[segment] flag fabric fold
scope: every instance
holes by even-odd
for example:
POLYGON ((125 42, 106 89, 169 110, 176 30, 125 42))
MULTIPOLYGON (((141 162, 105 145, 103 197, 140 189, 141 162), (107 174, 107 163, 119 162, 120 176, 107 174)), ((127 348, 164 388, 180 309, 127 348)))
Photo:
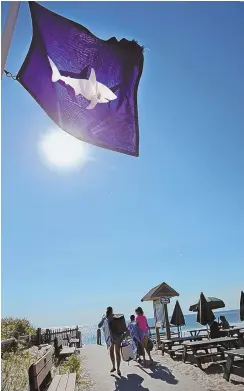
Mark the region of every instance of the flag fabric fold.
POLYGON ((139 132, 137 99, 138 87, 143 68, 143 47, 136 42, 123 39, 119 41, 115 38, 111 38, 105 41, 97 37, 84 27, 49 10, 35 2, 29 2, 33 29, 32 41, 26 58, 16 78, 21 84, 32 96, 54 122, 65 131, 79 139, 97 146, 134 156, 139 156, 139 132))

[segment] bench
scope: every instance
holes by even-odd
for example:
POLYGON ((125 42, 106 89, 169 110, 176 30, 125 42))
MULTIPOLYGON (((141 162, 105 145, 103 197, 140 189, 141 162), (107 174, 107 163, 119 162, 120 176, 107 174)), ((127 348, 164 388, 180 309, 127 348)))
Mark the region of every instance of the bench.
MULTIPOLYGON (((227 359, 222 359, 224 360, 220 360, 216 361, 216 364, 221 365, 219 366, 225 367, 227 362, 227 359)), ((239 358, 235 357, 234 362, 234 363, 241 362, 243 363, 244 361, 242 358, 239 358)))
POLYGON ((61 359, 69 356, 75 353, 76 349, 77 348, 73 347, 64 346, 62 335, 57 336, 59 337, 55 337, 54 341, 55 357, 59 359, 61 359))
POLYGON ((233 350, 224 352, 228 355, 227 356, 226 363, 224 367, 223 366, 224 371, 224 375, 223 376, 225 380, 229 381, 231 373, 235 374, 237 368, 234 365, 235 363, 240 362, 244 363, 244 348, 240 348, 233 350))
POLYGON ((183 347, 181 346, 178 347, 174 349, 169 349, 168 348, 167 353, 169 353, 170 357, 173 358, 174 358, 176 352, 183 353, 184 351, 183 347))
POLYGON ((72 334, 67 333, 67 338, 69 346, 70 347, 79 347, 80 340, 78 339, 80 338, 75 338, 70 335, 72 334))
POLYGON ((67 374, 63 375, 57 375, 52 379, 51 375, 51 371, 53 364, 52 358, 53 350, 51 347, 46 353, 46 354, 35 363, 30 366, 28 370, 30 391, 40 391, 44 389, 48 391, 74 391, 75 389, 76 377, 76 373, 67 374))
POLYGON ((196 361, 199 368, 201 368, 202 360, 204 363, 204 359, 208 357, 221 356, 224 360, 225 354, 224 356, 224 352, 220 351, 212 353, 198 354, 197 354, 194 356, 196 361))

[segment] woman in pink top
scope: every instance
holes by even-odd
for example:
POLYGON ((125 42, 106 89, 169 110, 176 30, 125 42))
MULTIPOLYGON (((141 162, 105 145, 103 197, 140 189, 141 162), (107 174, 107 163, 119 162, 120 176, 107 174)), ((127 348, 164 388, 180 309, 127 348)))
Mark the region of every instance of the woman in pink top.
MULTIPOLYGON (((146 316, 145 316, 143 311, 141 307, 139 307, 135 310, 136 316, 137 314, 136 321, 136 322, 138 326, 141 337, 141 343, 144 351, 144 349, 146 350, 149 357, 151 363, 153 362, 150 352, 147 348, 149 336, 149 328, 146 316)), ((143 357, 144 359, 144 364, 146 363, 145 358, 145 353, 143 357)))

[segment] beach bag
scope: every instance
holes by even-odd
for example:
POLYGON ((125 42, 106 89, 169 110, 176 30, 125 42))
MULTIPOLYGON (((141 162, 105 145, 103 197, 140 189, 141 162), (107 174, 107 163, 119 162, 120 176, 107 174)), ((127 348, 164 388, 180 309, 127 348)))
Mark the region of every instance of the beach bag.
POLYGON ((149 338, 148 337, 147 348, 147 349, 149 352, 153 350, 153 343, 151 339, 149 338))
POLYGON ((118 335, 123 335, 127 330, 126 322, 125 319, 124 315, 120 314, 116 314, 113 316, 112 325, 112 330, 113 334, 118 335))
POLYGON ((131 345, 128 341, 124 340, 123 340, 121 344, 121 354, 123 361, 128 362, 134 359, 134 354, 133 349, 131 345))

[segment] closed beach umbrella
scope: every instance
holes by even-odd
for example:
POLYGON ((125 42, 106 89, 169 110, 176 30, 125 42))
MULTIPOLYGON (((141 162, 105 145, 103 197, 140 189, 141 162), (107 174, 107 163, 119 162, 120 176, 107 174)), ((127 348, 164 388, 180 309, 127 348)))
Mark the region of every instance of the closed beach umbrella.
MULTIPOLYGON (((225 306, 225 303, 220 299, 213 297, 207 297, 206 300, 208 304, 210 309, 213 310, 214 310, 226 307, 225 306)), ((191 311, 196 312, 198 311, 199 301, 191 305, 189 309, 191 311)))
POLYGON ((178 326, 183 326, 185 325, 185 321, 184 316, 179 303, 177 299, 172 316, 170 323, 173 325, 178 326))
POLYGON ((174 309, 173 314, 170 321, 171 325, 177 326, 178 328, 178 335, 180 335, 179 329, 179 327, 181 332, 181 326, 183 326, 185 325, 185 321, 183 313, 179 303, 177 299, 174 309))
POLYGON ((241 321, 244 321, 244 292, 242 291, 241 291, 240 306, 240 317, 241 321))
POLYGON ((197 317, 197 322, 205 326, 214 321, 215 317, 203 293, 201 293, 199 302, 198 306, 197 317))

